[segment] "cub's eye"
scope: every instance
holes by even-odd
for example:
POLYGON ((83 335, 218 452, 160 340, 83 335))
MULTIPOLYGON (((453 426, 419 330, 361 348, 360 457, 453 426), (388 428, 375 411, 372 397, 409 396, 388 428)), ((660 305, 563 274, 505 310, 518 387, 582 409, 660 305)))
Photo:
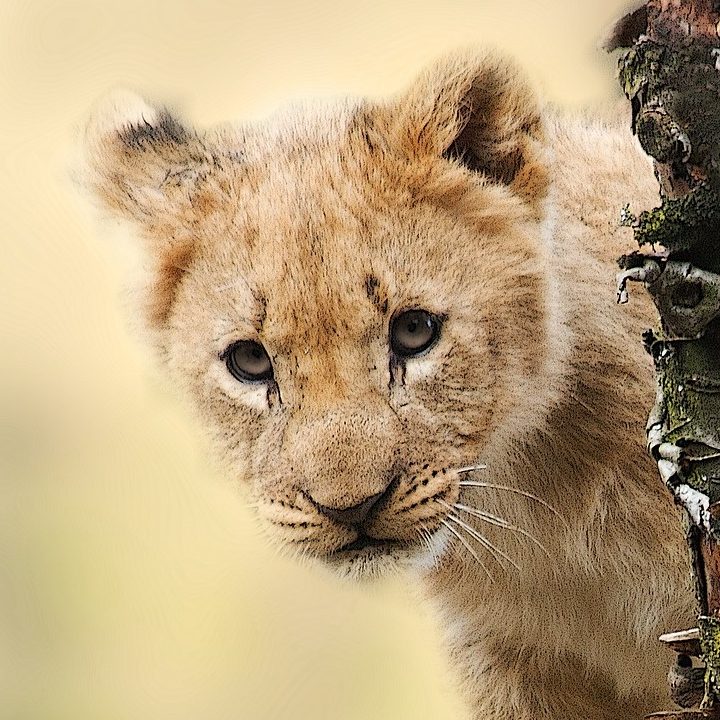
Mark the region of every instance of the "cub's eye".
POLYGON ((410 310, 400 314, 392 321, 390 331, 390 341, 393 352, 400 357, 410 357, 420 355, 431 347, 437 340, 440 334, 441 322, 439 318, 431 313, 423 310, 410 310))
POLYGON ((263 382, 269 380, 273 377, 273 368, 269 357, 263 346, 255 341, 238 341, 228 347, 223 356, 228 370, 237 380, 245 382, 263 382))

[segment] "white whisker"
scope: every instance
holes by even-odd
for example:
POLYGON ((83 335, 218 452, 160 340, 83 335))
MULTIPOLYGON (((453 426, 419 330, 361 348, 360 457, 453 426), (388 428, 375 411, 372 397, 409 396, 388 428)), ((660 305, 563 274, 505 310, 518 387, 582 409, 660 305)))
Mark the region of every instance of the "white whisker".
POLYGON ((421 524, 419 529, 417 527, 417 532, 428 551, 432 560, 433 566, 436 570, 439 568, 439 556, 434 550, 432 544, 432 538, 430 533, 425 526, 421 524))
POLYGON ((552 561, 552 556, 545 546, 529 532, 521 528, 510 523, 503 518, 494 515, 460 503, 455 503, 453 507, 465 512, 482 520, 489 524, 515 532, 525 537, 532 542, 552 561))
POLYGON ((537 502, 551 512, 569 529, 569 525, 567 521, 559 511, 551 505, 542 499, 532 493, 508 486, 478 481, 460 481, 459 485, 465 487, 477 487, 494 489, 506 491, 520 495, 537 502))
MULTIPOLYGON (((488 550, 493 558, 505 572, 507 569, 498 557, 498 555, 506 560, 517 570, 521 572, 521 569, 508 555, 494 545, 484 536, 471 526, 450 512, 448 518, 464 529, 472 538, 476 540, 484 547, 488 550)), ((444 505, 448 505, 442 501, 444 505)), ((450 506, 447 507, 452 510, 450 506)))
POLYGON ((462 562, 465 563, 466 559, 462 552, 462 548, 458 547, 458 543, 450 542, 449 545, 450 550, 454 556, 462 562))
POLYGON ((455 472, 461 473, 465 473, 470 472, 476 470, 482 470, 487 469, 487 465, 481 464, 477 464, 479 465, 468 466, 456 469, 455 472))
POLYGON ((415 528, 416 533, 427 550, 430 552, 430 547, 427 536, 423 532, 421 528, 415 528))
POLYGON ((443 519, 439 522, 444 526, 458 539, 482 568, 492 583, 495 582, 493 577, 486 565, 482 562, 477 554, 469 544, 454 528, 443 519))

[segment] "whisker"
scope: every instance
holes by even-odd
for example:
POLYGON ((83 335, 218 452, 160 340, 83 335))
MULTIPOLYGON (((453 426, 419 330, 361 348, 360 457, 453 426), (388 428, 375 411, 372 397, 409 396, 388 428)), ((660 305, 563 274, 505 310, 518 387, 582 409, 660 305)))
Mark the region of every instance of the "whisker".
MULTIPOLYGON (((521 571, 521 569, 508 555, 494 545, 480 533, 455 515, 451 513, 448 518, 462 527, 470 536, 476 540, 491 553, 494 560, 506 571, 507 570, 503 563, 498 559, 498 555, 508 561, 516 570, 521 571)), ((444 505, 448 505, 442 501, 444 505)), ((451 511, 453 509, 448 506, 451 511)))
POLYGON ((485 564, 481 561, 479 557, 472 547, 467 542, 456 530, 443 519, 439 521, 458 539, 483 569, 491 582, 494 583, 495 581, 492 575, 485 564))
POLYGON ((431 534, 425 526, 421 524, 420 527, 416 529, 418 534, 431 557, 434 569, 438 569, 439 565, 439 556, 433 551, 431 534))
POLYGON ((440 553, 436 552, 433 547, 432 536, 430 532, 425 528, 424 533, 426 537, 428 547, 433 557, 433 562, 435 569, 439 569, 440 563, 440 553))
POLYGON ((415 532, 419 537, 425 547, 430 551, 430 547, 428 543, 428 540, 426 536, 423 532, 421 528, 415 528, 415 532))
POLYGON ((458 547, 458 543, 452 542, 449 545, 450 550, 454 557, 455 557, 463 563, 466 563, 466 558, 462 552, 462 548, 458 547))
POLYGON ((566 529, 570 529, 568 522, 560 512, 554 507, 542 499, 532 493, 508 486, 478 481, 468 481, 464 480, 459 482, 459 486, 488 488, 492 489, 503 490, 520 495, 533 500, 537 502, 551 512, 565 525, 566 529))
POLYGON ((483 464, 477 464, 479 465, 468 466, 456 469, 455 472, 461 473, 465 473, 470 472, 476 470, 482 470, 487 469, 487 465, 483 464))
POLYGON ((527 531, 510 523, 505 519, 460 503, 455 503, 453 507, 465 512, 486 522, 492 525, 513 531, 525 537, 532 542, 552 561, 552 556, 546 547, 540 541, 527 531))
POLYGON ((478 509, 459 503, 455 503, 453 507, 460 509, 485 520, 492 524, 502 527, 508 528, 512 527, 510 523, 506 519, 478 509))

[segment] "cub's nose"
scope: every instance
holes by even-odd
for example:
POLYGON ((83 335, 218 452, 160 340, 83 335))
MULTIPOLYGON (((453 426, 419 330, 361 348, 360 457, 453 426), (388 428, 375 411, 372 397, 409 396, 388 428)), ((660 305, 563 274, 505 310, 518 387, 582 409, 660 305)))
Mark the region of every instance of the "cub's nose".
POLYGON ((341 524, 354 526, 359 525, 367 518, 373 508, 386 492, 384 491, 368 497, 364 500, 357 504, 346 508, 339 508, 329 507, 315 502, 316 507, 325 515, 331 519, 341 524))

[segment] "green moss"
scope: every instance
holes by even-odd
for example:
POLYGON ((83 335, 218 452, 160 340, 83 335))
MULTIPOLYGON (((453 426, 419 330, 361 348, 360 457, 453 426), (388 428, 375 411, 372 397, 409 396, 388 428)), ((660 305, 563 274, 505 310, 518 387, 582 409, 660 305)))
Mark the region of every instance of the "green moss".
POLYGON ((706 663, 705 696, 702 707, 713 707, 718 701, 717 691, 719 678, 718 669, 720 665, 720 618, 701 616, 698 620, 700 632, 701 649, 706 663))
POLYGON ((685 251, 702 246, 716 247, 718 238, 718 230, 720 226, 720 196, 707 185, 701 185, 687 195, 679 199, 664 199, 661 207, 641 212, 633 226, 636 239, 639 245, 661 246, 667 248, 671 253, 685 251))

